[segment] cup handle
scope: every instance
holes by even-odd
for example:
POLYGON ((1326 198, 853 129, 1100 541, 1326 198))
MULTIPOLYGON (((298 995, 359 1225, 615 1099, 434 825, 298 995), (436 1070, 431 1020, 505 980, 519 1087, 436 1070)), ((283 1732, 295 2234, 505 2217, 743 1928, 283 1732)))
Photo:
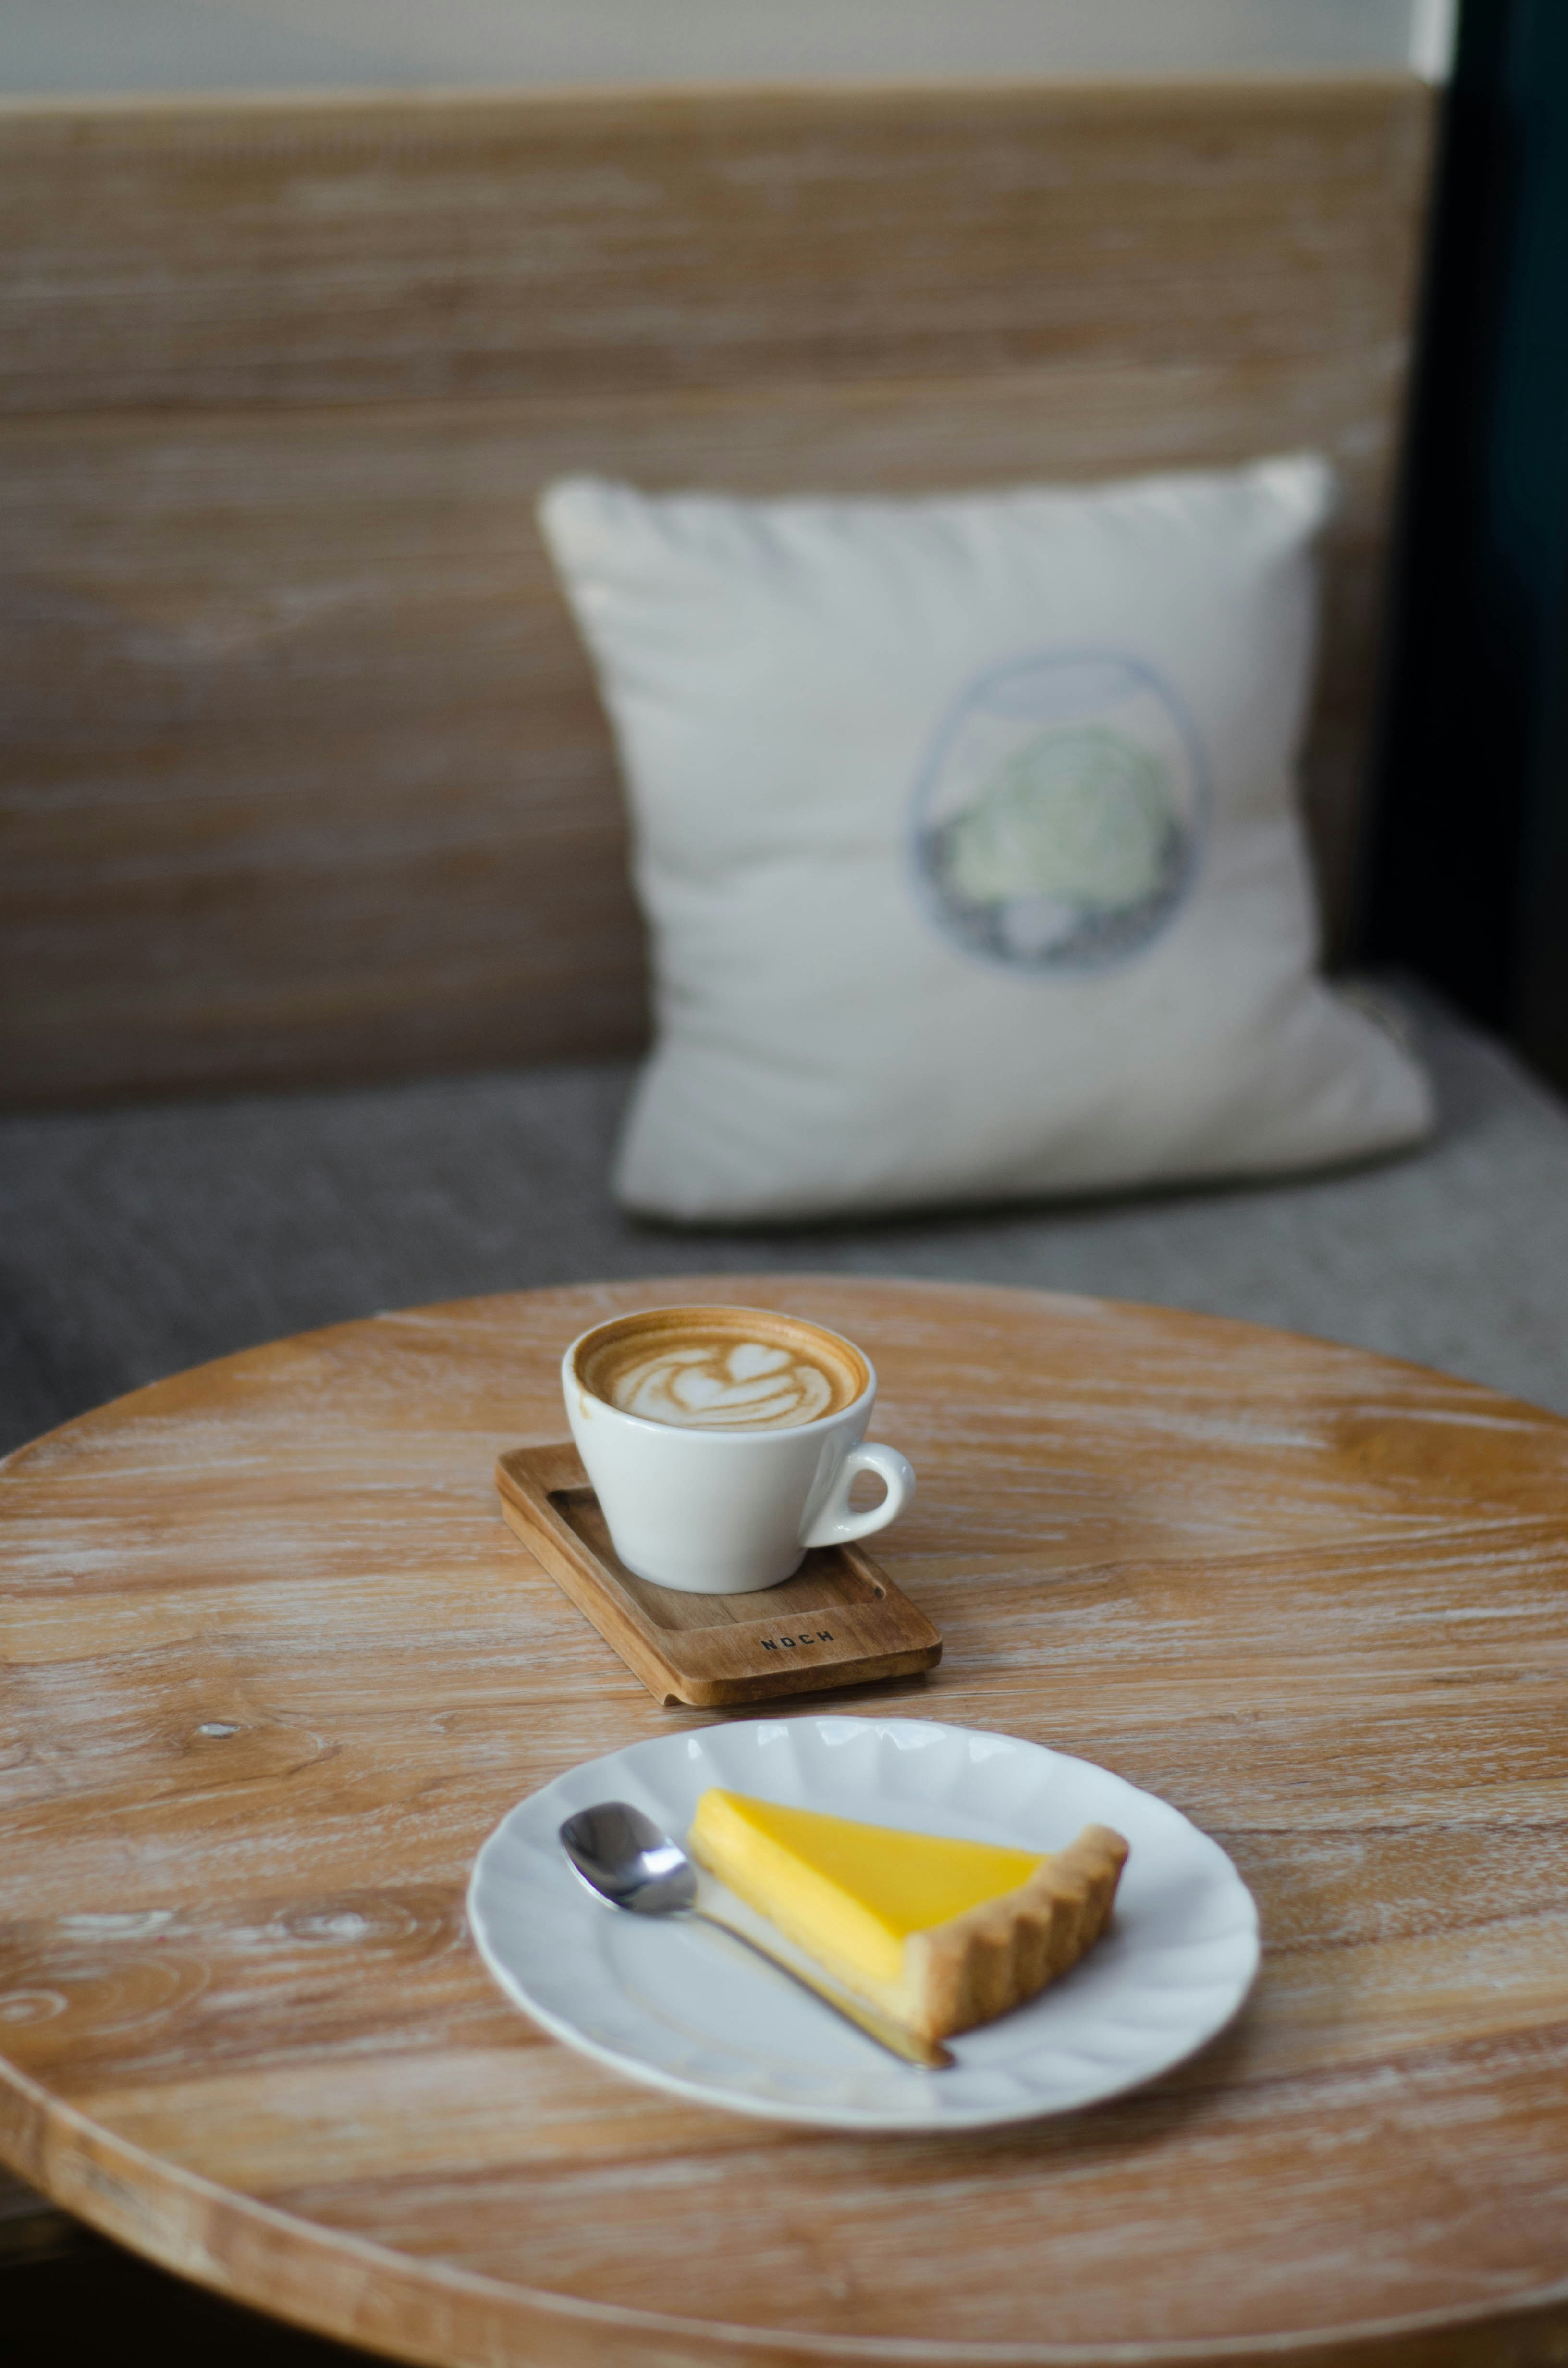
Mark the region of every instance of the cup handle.
POLYGON ((880 1443, 860 1443, 847 1452, 827 1498, 800 1542, 808 1548, 842 1544, 875 1532, 892 1521, 912 1499, 915 1485, 915 1472, 906 1458, 895 1449, 880 1443), (850 1512, 848 1506, 849 1490, 855 1475, 862 1470, 875 1471, 886 1485, 884 1500, 865 1511, 850 1512))

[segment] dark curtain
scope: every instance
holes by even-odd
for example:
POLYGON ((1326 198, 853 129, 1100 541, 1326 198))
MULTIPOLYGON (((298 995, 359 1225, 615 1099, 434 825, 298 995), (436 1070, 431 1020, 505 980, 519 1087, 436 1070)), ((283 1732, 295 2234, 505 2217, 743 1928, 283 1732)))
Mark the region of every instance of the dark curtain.
POLYGON ((1466 0, 1446 116, 1404 490, 1389 671, 1367 874, 1365 951, 1424 973, 1480 1020, 1510 1035, 1540 1069, 1568 1089, 1568 0, 1466 0))

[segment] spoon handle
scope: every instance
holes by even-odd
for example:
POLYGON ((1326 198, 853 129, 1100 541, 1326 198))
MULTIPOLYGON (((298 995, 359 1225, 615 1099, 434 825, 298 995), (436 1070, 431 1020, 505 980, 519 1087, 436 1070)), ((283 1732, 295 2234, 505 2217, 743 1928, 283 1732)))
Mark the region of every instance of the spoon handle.
POLYGON ((707 1908, 693 1908, 690 1914, 740 1941, 813 1995, 893 2055, 927 2068, 949 2068, 955 2060, 948 2049, 904 2029, 875 2009, 836 1990, 778 1955, 765 1944, 707 1908))

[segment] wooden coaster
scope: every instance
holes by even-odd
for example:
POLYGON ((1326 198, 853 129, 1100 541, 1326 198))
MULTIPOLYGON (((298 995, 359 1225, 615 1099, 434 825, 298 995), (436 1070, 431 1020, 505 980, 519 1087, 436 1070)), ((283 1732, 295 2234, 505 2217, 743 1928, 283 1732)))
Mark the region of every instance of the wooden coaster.
POLYGON ((858 1544, 811 1551, 794 1577, 763 1591, 725 1597, 688 1593, 641 1580, 620 1563, 574 1445, 568 1441, 520 1448, 501 1457, 495 1470, 503 1513, 509 1525, 631 1670, 664 1704, 719 1707, 911 1674, 934 1667, 943 1651, 940 1634, 858 1544))

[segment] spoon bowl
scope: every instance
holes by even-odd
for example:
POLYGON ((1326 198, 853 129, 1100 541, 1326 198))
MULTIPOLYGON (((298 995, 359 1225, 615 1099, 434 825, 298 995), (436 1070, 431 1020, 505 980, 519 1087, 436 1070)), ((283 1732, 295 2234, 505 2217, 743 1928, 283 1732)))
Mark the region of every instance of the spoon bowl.
POLYGON ((639 1809, 628 1804, 609 1801, 576 1813, 560 1827, 560 1839, 572 1865, 589 1888, 630 1912, 656 1917, 695 1910, 698 1892, 697 1870, 687 1854, 639 1809))

